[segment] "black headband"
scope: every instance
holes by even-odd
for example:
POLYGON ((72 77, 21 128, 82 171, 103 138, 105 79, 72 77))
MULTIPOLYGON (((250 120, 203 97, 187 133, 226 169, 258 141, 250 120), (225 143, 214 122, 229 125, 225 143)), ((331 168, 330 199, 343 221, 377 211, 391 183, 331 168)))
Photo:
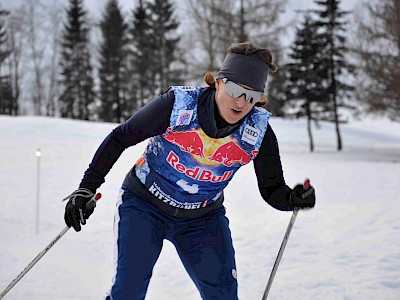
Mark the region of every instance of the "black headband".
POLYGON ((269 69, 268 65, 264 62, 256 58, 240 54, 232 53, 228 53, 223 63, 221 68, 217 74, 216 79, 226 78, 236 83, 245 85, 250 87, 257 91, 264 91, 268 76, 269 69))

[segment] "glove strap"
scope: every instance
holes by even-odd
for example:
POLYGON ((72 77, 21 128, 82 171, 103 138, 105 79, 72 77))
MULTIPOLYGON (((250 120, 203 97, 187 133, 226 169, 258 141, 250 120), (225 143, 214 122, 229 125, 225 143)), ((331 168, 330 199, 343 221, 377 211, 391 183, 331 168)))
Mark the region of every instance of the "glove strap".
POLYGON ((94 193, 88 189, 84 188, 79 188, 62 200, 63 201, 65 201, 71 199, 72 202, 75 206, 75 200, 77 197, 81 197, 89 199, 89 201, 92 197, 93 199, 94 193))

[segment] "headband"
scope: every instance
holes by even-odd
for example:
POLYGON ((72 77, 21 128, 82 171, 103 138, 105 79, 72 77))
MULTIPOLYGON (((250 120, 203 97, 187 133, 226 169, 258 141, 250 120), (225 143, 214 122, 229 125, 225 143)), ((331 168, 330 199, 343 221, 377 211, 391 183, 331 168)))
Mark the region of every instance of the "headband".
POLYGON ((264 62, 256 58, 240 54, 232 53, 228 53, 223 63, 221 68, 217 74, 216 79, 226 78, 236 83, 245 85, 250 87, 256 91, 264 91, 266 82, 268 77, 269 69, 268 65, 264 62))

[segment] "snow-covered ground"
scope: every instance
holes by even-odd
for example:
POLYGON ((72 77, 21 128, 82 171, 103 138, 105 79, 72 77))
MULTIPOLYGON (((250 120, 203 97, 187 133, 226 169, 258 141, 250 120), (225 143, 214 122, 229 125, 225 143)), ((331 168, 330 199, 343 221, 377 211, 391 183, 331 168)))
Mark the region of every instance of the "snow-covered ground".
MULTIPOLYGON (((291 187, 308 176, 316 189, 317 203, 315 209, 299 213, 268 299, 400 299, 400 125, 384 120, 354 122, 342 126, 344 152, 336 153, 334 129, 330 124, 324 124, 315 132, 316 153, 310 154, 304 121, 285 121, 274 118, 270 121, 278 137, 286 181, 291 187)), ((95 150, 115 124, 96 123, 36 117, 8 117, 0 116, 0 293, 64 227, 63 214, 65 204, 60 201, 76 188, 95 150), (39 233, 35 232, 36 217, 37 159, 35 153, 38 148, 43 152, 40 161, 39 233)), ((113 266, 113 214, 119 186, 126 173, 146 146, 141 144, 126 151, 111 171, 100 191, 104 195, 89 221, 80 234, 70 230, 10 292, 4 299, 79 300, 102 299, 110 284, 113 266)), ((263 201, 257 189, 253 166, 250 164, 240 170, 226 190, 226 204, 236 251, 240 300, 261 299, 290 217, 291 213, 274 210, 263 201)), ((185 271, 172 245, 167 241, 155 268, 147 299, 153 300, 201 299, 185 271)))

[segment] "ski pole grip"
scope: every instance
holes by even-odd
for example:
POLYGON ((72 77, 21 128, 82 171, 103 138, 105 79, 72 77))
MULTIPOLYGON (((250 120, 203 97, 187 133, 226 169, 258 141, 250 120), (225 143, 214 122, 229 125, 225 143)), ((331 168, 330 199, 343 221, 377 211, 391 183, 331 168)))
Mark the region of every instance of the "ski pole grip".
POLYGON ((88 210, 94 208, 96 206, 96 202, 99 201, 102 196, 101 193, 97 193, 97 194, 93 196, 91 200, 88 201, 85 207, 85 210, 88 210))
POLYGON ((304 190, 308 190, 310 187, 310 179, 307 178, 307 180, 306 178, 303 184, 303 188, 304 190))

